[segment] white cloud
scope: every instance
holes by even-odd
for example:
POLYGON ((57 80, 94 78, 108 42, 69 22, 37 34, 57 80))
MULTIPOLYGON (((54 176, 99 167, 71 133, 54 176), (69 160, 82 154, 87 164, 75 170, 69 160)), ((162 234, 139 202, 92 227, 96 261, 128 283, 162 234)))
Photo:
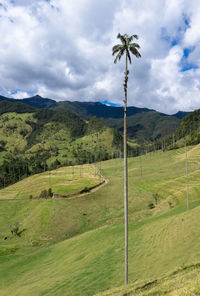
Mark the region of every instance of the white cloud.
POLYGON ((128 101, 130 105, 153 108, 163 112, 173 113, 179 110, 191 110, 200 107, 199 79, 200 71, 192 66, 200 67, 200 35, 199 26, 200 12, 198 0, 175 0, 145 0, 139 2, 135 0, 48 0, 18 0, 14 1, 6 0, 0 0, 0 33, 2 37, 0 48, 0 88, 1 94, 18 98, 38 93, 42 96, 60 100, 80 100, 84 101, 104 99, 121 104, 123 99, 123 86, 124 59, 115 66, 111 54, 112 46, 119 41, 116 37, 118 33, 139 34, 138 42, 141 46, 142 59, 133 58, 133 63, 130 67, 130 74, 128 88, 128 101), (188 71, 182 71, 184 47, 194 49, 183 61, 190 66, 188 71))
POLYGON ((10 93, 9 95, 16 99, 21 99, 29 97, 29 94, 26 92, 24 92, 19 90, 14 93, 10 93))

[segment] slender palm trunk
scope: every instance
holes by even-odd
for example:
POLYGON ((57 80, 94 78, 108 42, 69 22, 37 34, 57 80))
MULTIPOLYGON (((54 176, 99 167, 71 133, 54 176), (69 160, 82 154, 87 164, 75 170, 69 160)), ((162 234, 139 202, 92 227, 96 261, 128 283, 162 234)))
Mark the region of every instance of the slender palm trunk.
POLYGON ((128 73, 127 64, 128 62, 127 57, 127 53, 126 56, 126 66, 125 77, 124 90, 125 94, 124 105, 124 206, 125 226, 125 285, 129 284, 128 283, 128 178, 127 159, 127 89, 128 73))
POLYGON ((185 155, 186 169, 186 178, 187 192, 187 209, 189 209, 189 196, 188 181, 188 164, 187 155, 187 151, 186 138, 185 141, 185 155))
POLYGON ((142 169, 142 162, 141 155, 139 156, 140 160, 140 172, 141 178, 143 174, 142 169))

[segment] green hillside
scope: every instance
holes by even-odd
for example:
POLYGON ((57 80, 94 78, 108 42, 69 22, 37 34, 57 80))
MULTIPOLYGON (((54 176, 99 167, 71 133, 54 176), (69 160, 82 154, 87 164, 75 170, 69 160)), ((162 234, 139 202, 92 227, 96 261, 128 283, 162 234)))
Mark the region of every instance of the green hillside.
POLYGON ((175 133, 176 138, 179 139, 185 136, 187 136, 187 142, 190 144, 198 144, 200 141, 200 133, 199 135, 200 127, 200 109, 198 109, 188 115, 181 120, 179 125, 175 133))
POLYGON ((31 113, 35 111, 36 110, 32 107, 28 105, 24 104, 20 102, 11 102, 4 100, 0 101, 0 115, 6 113, 10 112, 23 113, 31 113))
POLYGON ((159 139, 156 143, 156 146, 162 148, 164 145, 165 149, 176 149, 185 146, 185 142, 188 145, 192 145, 199 144, 200 142, 200 132, 199 134, 200 128, 200 109, 199 109, 192 112, 182 118, 179 123, 177 127, 172 133, 168 135, 164 138, 159 141, 159 139))
MULTIPOLYGON (((27 176, 44 171, 48 169, 54 169, 60 166, 90 163, 119 156, 122 149, 122 138, 118 131, 106 126, 96 118, 92 118, 88 121, 83 120, 75 114, 69 111, 61 109, 55 111, 46 109, 36 110, 33 113, 26 113, 6 112, 0 116, 0 188, 16 182, 27 176)), ((134 149, 133 145, 129 149, 134 149)))
MULTIPOLYGON (((200 200, 199 195, 200 188, 199 181, 200 169, 199 165, 200 157, 200 145, 188 147, 189 175, 189 191, 190 207, 187 211, 186 203, 185 152, 183 148, 166 152, 151 153, 141 157, 129 158, 129 277, 130 287, 122 287, 124 279, 123 266, 124 255, 123 198, 123 161, 119 159, 102 162, 97 164, 98 168, 109 181, 105 186, 90 194, 72 199, 23 200, 8 201, 4 199, 0 200, 2 205, 0 218, 1 248, 0 264, 1 290, 1 295, 77 295, 93 295, 108 290, 105 295, 198 295, 199 283, 198 277, 199 273, 200 254, 199 247, 200 229, 198 225, 200 200), (16 221, 20 221, 21 237, 15 236, 10 233, 9 226, 16 221)), ((4 197, 1 189, 0 198, 4 197)))
MULTIPOLYGON (((145 112, 133 115, 127 118, 127 133, 130 138, 136 138, 141 140, 142 139, 154 141, 164 137, 168 135, 174 131, 178 125, 179 119, 173 116, 169 116, 155 111, 148 111, 150 112, 145 112)), ((108 118, 103 120, 109 126, 117 128, 121 132, 123 132, 123 118, 118 119, 112 118, 108 118)))
MULTIPOLYGON (((179 122, 179 116, 174 116, 168 115, 152 110, 145 108, 127 107, 127 133, 130 138, 150 140, 156 140, 164 137, 174 132, 179 122)), ((121 132, 123 132, 123 107, 117 107, 107 106, 98 102, 93 103, 91 102, 73 102, 66 101, 57 103, 61 108, 65 108, 79 115, 80 117, 88 119, 92 117, 92 116, 96 116, 102 120, 107 126, 117 128, 121 132)))
POLYGON ((5 188, 0 191, 0 199, 23 199, 34 198, 39 198, 42 191, 51 188, 53 193, 56 195, 60 195, 66 197, 74 195, 79 193, 86 188, 91 188, 96 186, 103 181, 98 170, 91 165, 83 165, 79 166, 71 166, 59 168, 59 169, 38 174, 28 177, 21 181, 9 186, 5 188))
POLYGON ((12 113, 6 113, 0 116, 0 134, 1 144, 5 151, 10 152, 12 153, 16 151, 23 152, 25 149, 27 145, 27 139, 30 135, 32 131, 32 126, 31 128, 30 122, 35 123, 36 119, 34 118, 33 114, 29 113, 20 114, 12 113))

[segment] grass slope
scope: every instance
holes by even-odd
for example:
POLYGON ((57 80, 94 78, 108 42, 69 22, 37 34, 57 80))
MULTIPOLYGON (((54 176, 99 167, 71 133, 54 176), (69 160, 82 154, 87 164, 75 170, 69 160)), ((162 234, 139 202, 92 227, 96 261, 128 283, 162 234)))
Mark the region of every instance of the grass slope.
MULTIPOLYGON (((8 235, 8 241, 1 240, 1 269, 0 273, 1 283, 1 295, 70 295, 92 295, 123 284, 124 276, 123 271, 124 247, 123 240, 124 236, 123 223, 123 161, 118 159, 100 163, 103 175, 110 180, 107 185, 90 195, 72 200, 65 200, 1 201, 0 232, 2 236, 8 235), (20 238, 8 234, 10 224, 16 220, 21 222, 21 228, 25 229, 20 238)), ((129 159, 129 279, 133 286, 108 291, 106 295, 163 295, 163 291, 169 294, 173 291, 184 291, 184 282, 191 288, 191 278, 193 277, 196 290, 199 284, 198 280, 200 256, 200 228, 198 228, 200 199, 198 193, 200 189, 198 180, 199 174, 200 146, 190 146, 188 150, 189 168, 190 210, 186 210, 186 195, 184 149, 149 154, 141 157, 129 159), (149 285, 136 291, 135 287, 142 287, 144 283, 158 279, 158 286, 149 285), (154 201, 153 194, 158 194, 158 205, 154 201), (149 203, 154 203, 155 209, 149 209, 149 203), (181 273, 171 274, 180 269, 181 273)), ((194 293, 184 295, 199 295, 194 293)))
POLYGON ((68 196, 73 195, 78 193, 85 188, 89 188, 93 187, 97 185, 101 182, 101 177, 98 172, 96 168, 91 165, 80 165, 82 166, 63 167, 56 170, 51 171, 34 175, 23 180, 19 182, 4 188, 5 189, 0 190, 0 199, 28 199, 32 194, 32 197, 39 197, 41 191, 46 190, 52 188, 53 193, 60 195, 68 196))
POLYGON ((200 263, 196 263, 180 268, 179 268, 167 276, 160 279, 156 279, 148 282, 143 282, 131 284, 126 287, 115 288, 103 293, 96 294, 96 296, 153 296, 151 295, 161 296, 165 295, 170 296, 196 296, 200 295, 200 281, 199 277, 200 273, 200 263))
MULTIPOLYGON (((2 272, 0 274, 2 282, 1 295, 61 295, 93 295, 95 292, 107 289, 114 286, 123 284, 123 256, 124 252, 123 243, 123 225, 115 225, 113 226, 106 226, 52 246, 41 249, 33 248, 31 254, 24 250, 22 255, 19 251, 16 255, 3 256, 1 260, 1 268, 2 272)), ((200 233, 199 227, 196 226, 196 222, 199 218, 199 207, 189 212, 175 213, 170 216, 163 216, 158 219, 153 219, 137 225, 130 223, 130 236, 129 243, 130 247, 129 266, 129 275, 130 281, 135 281, 139 282, 150 281, 167 275, 177 269, 200 261, 199 241, 200 233)))

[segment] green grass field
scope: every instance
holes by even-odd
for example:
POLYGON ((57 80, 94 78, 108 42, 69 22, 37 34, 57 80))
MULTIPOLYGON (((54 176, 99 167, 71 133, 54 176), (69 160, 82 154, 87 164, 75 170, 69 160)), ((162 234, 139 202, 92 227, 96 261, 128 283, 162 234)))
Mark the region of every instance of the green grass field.
MULTIPOLYGON (((5 196, 6 187, 0 202, 0 279, 0 295, 29 296, 49 295, 56 296, 67 295, 71 296, 102 295, 182 295, 199 295, 200 285, 199 278, 200 264, 200 228, 198 224, 200 216, 200 185, 199 181, 200 173, 200 145, 188 147, 189 183, 189 193, 190 207, 187 211, 186 201, 185 152, 183 148, 174 151, 152 153, 136 158, 129 158, 129 286, 123 288, 124 274, 124 248, 123 203, 123 160, 118 159, 98 163, 97 167, 109 181, 105 186, 90 194, 72 199, 21 200, 14 196, 15 200, 9 200, 5 196), (9 226, 16 221, 20 222, 21 237, 11 235, 9 226), (8 240, 2 240, 6 235, 8 240)), ((23 184, 24 189, 31 191, 31 184, 34 180, 34 175, 31 182, 23 184)), ((13 185, 18 189, 21 182, 27 182, 28 179, 13 185)))
POLYGON ((26 199, 30 197, 31 194, 33 198, 39 198, 41 191, 46 190, 52 188, 53 193, 58 194, 56 195, 70 196, 78 193, 85 188, 91 188, 97 185, 102 182, 101 177, 98 170, 94 166, 90 165, 81 165, 77 166, 62 167, 56 170, 49 171, 44 173, 37 174, 33 176, 26 178, 19 182, 4 188, 5 189, 0 190, 0 199, 26 199))

